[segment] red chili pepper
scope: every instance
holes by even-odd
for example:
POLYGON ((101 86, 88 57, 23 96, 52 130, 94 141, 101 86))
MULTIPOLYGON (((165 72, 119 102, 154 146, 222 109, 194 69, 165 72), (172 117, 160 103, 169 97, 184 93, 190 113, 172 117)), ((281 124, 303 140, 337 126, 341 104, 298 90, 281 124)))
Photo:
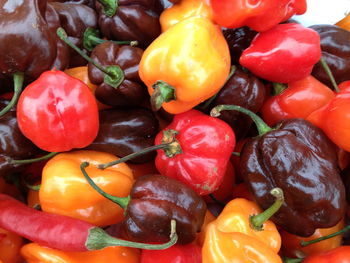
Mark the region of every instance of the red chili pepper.
POLYGON ((222 182, 226 169, 229 160, 235 144, 235 136, 230 126, 221 120, 206 115, 196 110, 191 110, 184 113, 176 115, 170 125, 163 130, 156 136, 155 143, 157 145, 164 143, 173 138, 176 133, 177 146, 171 149, 161 150, 157 150, 157 156, 155 161, 158 171, 162 174, 179 180, 193 188, 198 194, 203 195, 209 194, 216 190, 222 182))
POLYGON ((257 76, 273 82, 286 83, 299 80, 311 74, 313 66, 321 59, 320 37, 318 33, 312 29, 306 28, 299 24, 291 23, 278 25, 267 31, 258 34, 253 40, 250 45, 242 54, 240 58, 240 64, 247 68, 257 76))
POLYGON ((312 255, 306 258, 301 262, 305 263, 346 263, 350 262, 350 246, 342 246, 319 254, 317 255, 312 255))
POLYGON ((84 148, 96 138, 99 126, 98 111, 95 98, 92 93, 86 85, 78 79, 71 77, 62 71, 45 71, 38 79, 27 86, 20 96, 17 108, 17 116, 18 124, 22 133, 41 149, 52 152, 70 151, 73 148, 84 148))
POLYGON ((288 20, 292 15, 297 14, 299 15, 305 13, 307 5, 305 0, 257 0, 253 1, 249 0, 210 0, 210 4, 213 10, 215 22, 221 26, 229 28, 236 28, 244 26, 248 26, 256 31, 265 31, 280 23, 280 22, 288 20))

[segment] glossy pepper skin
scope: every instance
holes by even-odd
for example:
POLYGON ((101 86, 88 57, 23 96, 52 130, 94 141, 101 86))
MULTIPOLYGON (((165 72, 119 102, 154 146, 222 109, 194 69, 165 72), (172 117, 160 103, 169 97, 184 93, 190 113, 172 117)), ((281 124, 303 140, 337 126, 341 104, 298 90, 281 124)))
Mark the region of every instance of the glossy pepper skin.
POLYGON ((126 46, 121 46, 112 42, 105 42, 95 47, 90 55, 92 59, 103 66, 117 65, 124 71, 124 79, 120 85, 116 88, 114 88, 106 83, 104 83, 104 78, 105 74, 97 68, 91 63, 88 64, 88 70, 89 78, 93 84, 98 86, 95 91, 95 95, 98 101, 102 102, 104 104, 112 106, 122 106, 139 105, 146 96, 145 88, 138 74, 139 65, 143 52, 143 50, 137 47, 126 46))
POLYGON ((9 263, 19 263, 20 261, 20 257, 19 252, 24 242, 23 238, 18 235, 15 234, 0 228, 0 262, 9 263))
POLYGON ((48 0, 48 2, 59 2, 73 4, 83 4, 88 6, 92 8, 94 8, 94 0, 48 0))
POLYGON ((254 195, 257 202, 262 208, 267 208, 274 202, 269 194, 270 188, 279 187, 285 192, 285 202, 278 212, 271 218, 274 222, 290 233, 305 237, 312 235, 317 228, 327 228, 335 225, 343 218, 345 211, 345 190, 339 174, 336 152, 334 145, 320 129, 303 119, 290 119, 277 124, 279 128, 247 142, 242 149, 240 159, 240 172, 254 195))
POLYGON ((130 201, 127 207, 126 213, 126 217, 122 224, 122 228, 125 235, 129 240, 141 240, 144 242, 161 242, 168 241, 169 237, 169 227, 171 219, 175 219, 177 223, 178 244, 186 244, 195 240, 196 233, 200 231, 203 223, 206 210, 206 205, 202 198, 196 194, 193 190, 176 180, 168 177, 154 174, 156 175, 146 175, 138 178, 133 185, 130 195, 130 201))
MULTIPOLYGON (((99 111, 99 115, 100 125, 99 132, 96 138, 87 148, 93 150, 107 152, 119 157, 123 157, 132 153, 134 153, 148 147, 153 146, 155 136, 158 132, 159 123, 153 112, 144 108, 132 108, 122 109, 115 108, 113 109, 108 109, 99 111)), ((155 152, 151 152, 131 160, 131 162, 138 163, 144 163, 153 160, 155 156, 155 152)))
POLYGON ((242 66, 247 68, 258 77, 274 82, 283 83, 287 83, 299 80, 307 76, 311 73, 313 67, 319 60, 321 56, 320 38, 317 32, 313 30, 296 23, 289 23, 285 24, 280 24, 265 32, 259 33, 253 40, 250 45, 242 54, 239 61, 242 66))
POLYGON ((140 63, 139 73, 143 82, 147 85, 149 94, 153 94, 154 90, 153 85, 158 81, 163 81, 172 86, 175 90, 175 100, 168 102, 163 102, 162 107, 168 112, 174 114, 182 113, 191 109, 198 104, 214 95, 224 84, 229 74, 230 68, 230 58, 228 46, 222 34, 221 30, 207 19, 199 17, 192 17, 182 21, 170 28, 160 36, 145 50, 140 63))
POLYGON ((248 26, 253 29, 260 32, 270 29, 281 22, 288 20, 292 15, 305 13, 306 9, 306 0, 260 0, 252 2, 248 0, 210 0, 210 4, 213 10, 214 16, 214 21, 221 26, 229 28, 236 28, 244 26, 248 26))
POLYGON ((116 13, 111 17, 110 17, 104 13, 102 4, 97 0, 95 2, 96 10, 98 14, 98 21, 101 32, 106 39, 117 40, 137 40, 140 47, 146 47, 161 33, 161 29, 159 21, 159 16, 160 4, 159 0, 119 0, 116 13))
MULTIPOLYGON (((337 26, 333 25, 315 25, 310 27, 317 32, 320 36, 321 42, 322 56, 328 65, 335 79, 338 84, 342 82, 350 79, 350 32, 337 26)), ((315 66, 311 74, 320 81, 327 85, 331 87, 332 86, 328 76, 323 68, 319 62, 315 66)))
POLYGON ((335 24, 338 26, 346 30, 350 31, 350 14, 347 15, 347 16, 335 24))
POLYGON ((206 234, 202 250, 203 263, 215 263, 238 262, 258 262, 281 263, 282 261, 278 254, 281 244, 281 238, 274 223, 269 220, 264 223, 263 230, 256 230, 251 227, 249 220, 249 216, 258 214, 262 212, 258 205, 251 201, 241 198, 236 198, 229 202, 225 207, 216 220, 208 224, 206 230, 206 234))
POLYGON ((59 71, 45 71, 38 79, 27 86, 20 96, 17 107, 17 118, 19 127, 22 133, 41 149, 52 152, 68 151, 74 148, 83 148, 90 144, 97 136, 99 123, 98 118, 98 110, 95 98, 87 86, 79 80, 71 77, 63 72, 59 71))
POLYGON ((224 122, 216 118, 210 117, 196 110, 192 110, 175 116, 171 124, 156 135, 155 144, 158 145, 167 140, 167 133, 174 131, 178 133, 174 136, 179 144, 179 149, 170 150, 169 152, 162 150, 157 150, 157 156, 155 162, 157 168, 161 174, 171 177, 183 182, 196 191, 199 195, 205 195, 213 192, 218 189, 223 180, 229 160, 235 144, 235 136, 231 128, 224 122))
POLYGON ((349 262, 350 254, 350 246, 342 246, 337 248, 326 251, 319 254, 310 256, 306 258, 301 262, 305 263, 345 263, 349 262))

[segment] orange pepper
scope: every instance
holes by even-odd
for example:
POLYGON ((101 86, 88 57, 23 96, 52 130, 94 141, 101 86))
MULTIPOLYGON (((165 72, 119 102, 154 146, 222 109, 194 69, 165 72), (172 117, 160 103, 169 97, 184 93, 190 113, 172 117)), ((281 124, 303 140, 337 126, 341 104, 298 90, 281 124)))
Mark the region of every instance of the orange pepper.
POLYGON ((16 263, 20 262, 20 256, 19 252, 23 244, 23 238, 13 233, 7 231, 1 228, 0 229, 0 262, 7 263, 16 263))
POLYGON ((80 163, 87 161, 91 165, 85 169, 98 186, 108 193, 115 196, 124 197, 128 196, 134 180, 131 169, 124 163, 118 164, 103 170, 97 169, 96 164, 107 163, 119 159, 112 155, 107 153, 92 151, 74 151, 76 152, 61 153, 52 158, 45 166, 43 170, 42 179, 39 195, 42 210, 51 213, 64 215, 80 219, 99 226, 104 226, 113 224, 123 220, 123 210, 116 204, 108 200, 93 189, 85 179, 80 169, 80 163))
POLYGON ((203 246, 206 233, 206 228, 208 224, 216 219, 216 217, 208 210, 207 209, 205 216, 201 231, 197 236, 196 239, 196 243, 200 246, 202 247, 203 246))
POLYGON ((343 19, 336 23, 336 25, 340 27, 349 31, 350 31, 350 13, 348 13, 346 17, 343 18, 343 19))
POLYGON ((303 247, 300 244, 301 241, 308 241, 322 237, 327 236, 340 230, 344 228, 344 220, 341 220, 338 224, 332 227, 328 228, 321 229, 317 229, 313 235, 309 237, 301 237, 294 235, 282 230, 281 232, 282 242, 282 247, 283 255, 293 258, 296 257, 304 257, 310 255, 316 254, 341 246, 342 242, 342 235, 338 235, 334 237, 303 247))
POLYGON ((212 11, 209 5, 203 0, 182 0, 180 3, 176 4, 169 8, 163 11, 160 17, 160 21, 161 27, 163 32, 179 22, 187 18, 195 16, 200 16, 208 19, 213 21, 213 16, 212 11))
MULTIPOLYGON (((278 254, 281 244, 281 238, 274 223, 269 220, 263 223, 263 230, 257 230, 252 227, 250 221, 250 216, 261 213, 261 209, 255 203, 242 198, 238 198, 231 201, 227 204, 222 212, 215 221, 209 223, 206 229, 206 234, 202 251, 203 259, 203 263, 213 263, 242 262, 281 263, 282 261, 278 254)), ((280 205, 282 204, 280 200, 280 205)))
POLYGON ((108 247, 101 250, 97 250, 85 252, 65 252, 41 246, 35 243, 31 243, 22 247, 21 252, 22 256, 26 259, 27 263, 114 263, 139 263, 139 250, 135 249, 117 246, 115 247, 108 247))
POLYGON ((33 208, 37 206, 38 205, 40 205, 39 192, 40 191, 34 191, 36 190, 29 189, 27 196, 27 202, 28 206, 33 208))
POLYGON ((161 106, 168 112, 174 114, 178 114, 189 110, 198 104, 214 95, 223 86, 230 72, 230 55, 228 45, 219 27, 215 25, 207 19, 200 17, 191 17, 178 23, 163 33, 156 39, 151 44, 144 52, 139 67, 139 74, 141 79, 148 86, 148 91, 151 95, 151 100, 153 108, 157 111, 161 106))

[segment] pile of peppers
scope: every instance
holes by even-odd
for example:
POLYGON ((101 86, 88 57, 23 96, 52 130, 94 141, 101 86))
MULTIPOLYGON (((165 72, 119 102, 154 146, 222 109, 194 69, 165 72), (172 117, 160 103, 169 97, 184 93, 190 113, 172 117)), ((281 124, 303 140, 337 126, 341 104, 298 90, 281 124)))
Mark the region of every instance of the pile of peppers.
POLYGON ((307 10, 306 0, 36 0, 0 0, 0 263, 165 263, 217 263, 240 262, 268 263, 317 262, 341 263, 350 262, 349 220, 350 216, 350 13, 335 25, 314 25, 307 27, 294 21, 292 16, 304 14, 307 10))

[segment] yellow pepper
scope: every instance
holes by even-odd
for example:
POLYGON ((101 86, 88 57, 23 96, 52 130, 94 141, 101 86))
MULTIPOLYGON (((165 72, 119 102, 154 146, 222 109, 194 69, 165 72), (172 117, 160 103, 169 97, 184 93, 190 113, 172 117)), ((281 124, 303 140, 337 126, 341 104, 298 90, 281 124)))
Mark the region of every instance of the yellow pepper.
POLYGON ((113 224, 122 221, 123 217, 123 209, 116 204, 102 196, 91 187, 84 177, 80 169, 80 164, 85 161, 91 164, 86 170, 98 186, 108 193, 115 196, 124 197, 128 196, 134 180, 131 169, 124 163, 118 164, 103 170, 97 169, 96 164, 107 163, 119 159, 112 155, 107 153, 91 151, 76 151, 67 153, 60 153, 47 162, 43 170, 41 186, 39 193, 40 203, 42 210, 47 212, 64 215, 80 219, 99 226, 104 226, 113 224))
POLYGON ((160 21, 161 27, 163 32, 179 22, 187 18, 196 16, 200 16, 208 19, 212 21, 213 17, 212 11, 209 5, 203 0, 182 0, 180 3, 176 4, 169 8, 163 11, 160 17, 160 21))
POLYGON ((85 252, 65 252, 41 246, 35 243, 31 243, 22 247, 21 254, 25 259, 27 263, 139 263, 139 251, 136 249, 129 248, 117 246, 115 247, 108 247, 101 250, 97 250, 85 252))
POLYGON ((350 13, 348 14, 347 15, 347 16, 340 21, 335 24, 340 27, 349 31, 350 31, 350 13))
POLYGON ((215 25, 207 19, 200 17, 191 17, 178 23, 163 33, 156 39, 151 44, 144 52, 139 67, 139 74, 143 82, 147 85, 151 98, 151 103, 154 110, 158 110, 162 106, 168 113, 177 114, 187 111, 217 93, 224 84, 229 74, 230 68, 230 55, 227 43, 219 27, 215 25))

